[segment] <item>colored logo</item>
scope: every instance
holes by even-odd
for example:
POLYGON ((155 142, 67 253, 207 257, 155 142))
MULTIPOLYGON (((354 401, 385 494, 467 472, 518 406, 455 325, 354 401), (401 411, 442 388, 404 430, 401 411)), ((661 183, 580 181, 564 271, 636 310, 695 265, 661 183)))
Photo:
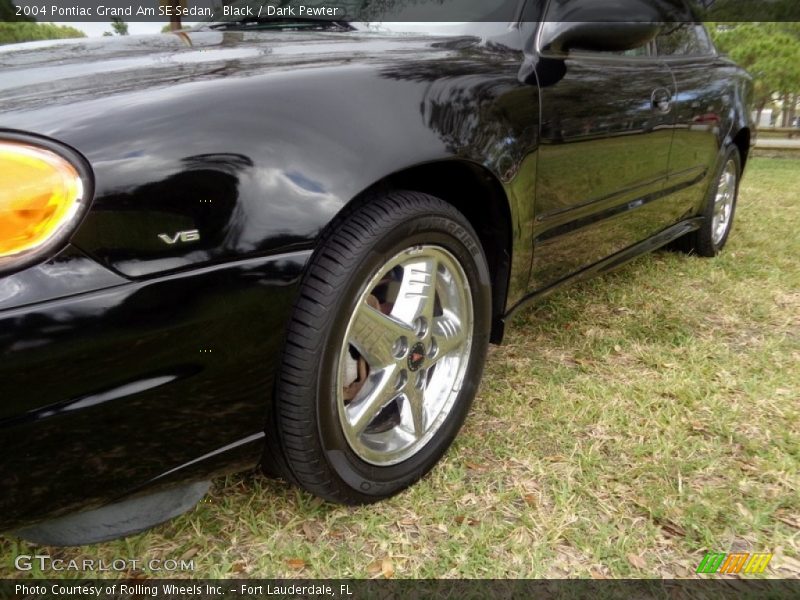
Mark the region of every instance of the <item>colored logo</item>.
POLYGON ((421 343, 417 343, 411 350, 408 357, 408 366, 410 371, 415 372, 419 370, 422 366, 426 357, 425 346, 421 343))
POLYGON ((714 574, 734 574, 743 573, 754 574, 763 573, 774 555, 770 553, 756 553, 752 554, 748 553, 707 553, 699 565, 696 571, 697 573, 714 574))

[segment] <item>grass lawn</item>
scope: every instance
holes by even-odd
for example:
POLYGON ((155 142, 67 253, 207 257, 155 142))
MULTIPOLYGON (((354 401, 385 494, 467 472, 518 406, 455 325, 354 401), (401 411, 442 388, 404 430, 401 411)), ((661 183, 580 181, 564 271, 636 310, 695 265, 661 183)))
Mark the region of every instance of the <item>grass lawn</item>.
POLYGON ((0 538, 0 576, 12 576, 12 557, 37 552, 63 558, 194 559, 197 577, 691 577, 706 551, 774 552, 766 576, 800 578, 800 161, 755 158, 744 179, 735 229, 724 255, 712 261, 665 251, 641 258, 613 274, 565 290, 518 316, 504 346, 492 350, 483 383, 468 423, 449 454, 427 479, 398 497, 375 506, 350 508, 328 505, 284 483, 250 473, 216 481, 211 495, 192 512, 140 536, 80 549, 35 548, 11 538, 0 538))

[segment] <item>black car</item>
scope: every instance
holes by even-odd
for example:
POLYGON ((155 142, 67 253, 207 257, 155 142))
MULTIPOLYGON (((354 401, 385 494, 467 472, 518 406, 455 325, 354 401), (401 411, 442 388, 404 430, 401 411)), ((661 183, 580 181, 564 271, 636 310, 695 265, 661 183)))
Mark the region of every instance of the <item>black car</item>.
MULTIPOLYGON (((373 502, 397 493, 424 476, 446 451, 462 425, 478 386, 489 343, 501 343, 508 316, 527 302, 667 244, 710 258, 721 251, 731 230, 738 186, 751 146, 751 80, 739 67, 717 54, 704 27, 691 21, 622 23, 624 2, 610 3, 602 21, 571 0, 482 2, 489 18, 469 23, 401 24, 281 19, 222 20, 181 33, 12 45, 0 50, 0 529, 38 542, 78 544, 131 533, 186 510, 202 496, 212 476, 259 465, 328 500, 352 504, 373 502)), ((638 6, 678 5, 677 0, 636 0, 638 6)))

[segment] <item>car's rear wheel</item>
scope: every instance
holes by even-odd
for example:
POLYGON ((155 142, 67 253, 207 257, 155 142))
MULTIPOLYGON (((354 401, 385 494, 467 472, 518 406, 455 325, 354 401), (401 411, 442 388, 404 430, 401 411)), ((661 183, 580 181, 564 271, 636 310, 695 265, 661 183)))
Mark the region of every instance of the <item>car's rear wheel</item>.
POLYGON ((348 503, 368 503, 394 494, 415 482, 432 468, 448 448, 463 423, 480 380, 489 337, 491 303, 490 280, 482 247, 469 223, 454 207, 439 199, 417 192, 395 192, 371 199, 337 220, 329 229, 309 265, 292 315, 276 393, 275 415, 280 449, 289 477, 308 490, 327 499, 348 503))
POLYGON ((676 241, 675 246, 680 250, 697 254, 704 257, 712 257, 717 256, 726 244, 732 228, 738 195, 739 181, 741 170, 741 160, 737 146, 731 146, 727 150, 717 168, 714 181, 709 190, 703 213, 704 220, 701 228, 676 241))

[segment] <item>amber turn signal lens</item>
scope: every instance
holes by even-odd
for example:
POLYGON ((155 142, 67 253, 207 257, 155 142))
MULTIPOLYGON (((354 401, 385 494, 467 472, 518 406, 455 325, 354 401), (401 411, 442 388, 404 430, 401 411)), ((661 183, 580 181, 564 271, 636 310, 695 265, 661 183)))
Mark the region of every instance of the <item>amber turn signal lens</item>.
POLYGON ((72 223, 79 210, 83 195, 83 184, 77 169, 69 162, 54 152, 24 143, 0 141, 0 258, 28 254, 54 238, 72 223))

